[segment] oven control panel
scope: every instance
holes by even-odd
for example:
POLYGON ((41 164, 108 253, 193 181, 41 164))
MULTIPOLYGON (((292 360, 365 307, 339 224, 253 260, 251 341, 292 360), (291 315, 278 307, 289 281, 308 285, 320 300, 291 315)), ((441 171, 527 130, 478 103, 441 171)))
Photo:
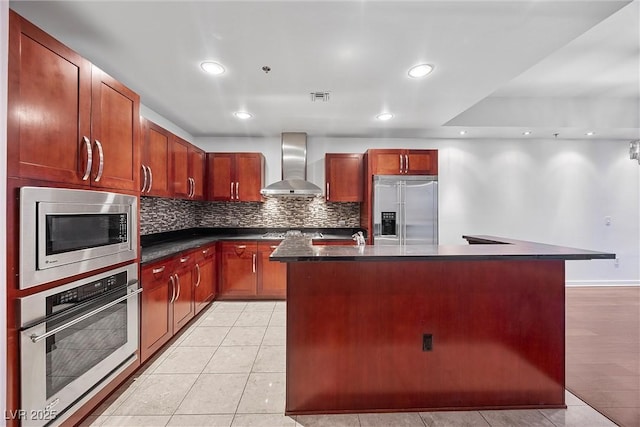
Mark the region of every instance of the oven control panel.
POLYGON ((117 274, 108 276, 98 280, 65 291, 51 296, 47 298, 52 304, 54 306, 62 304, 75 304, 97 297, 114 289, 127 286, 127 272, 122 272, 117 274))

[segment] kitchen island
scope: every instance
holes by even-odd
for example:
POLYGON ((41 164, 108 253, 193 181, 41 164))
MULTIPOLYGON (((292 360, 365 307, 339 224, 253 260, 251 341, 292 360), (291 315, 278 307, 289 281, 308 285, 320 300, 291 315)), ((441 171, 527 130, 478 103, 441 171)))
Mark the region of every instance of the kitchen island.
POLYGON ((565 381, 565 282, 564 263, 568 260, 613 259, 613 254, 486 236, 464 236, 471 245, 314 247, 304 238, 285 239, 271 256, 272 261, 287 262, 287 326, 286 413, 291 414, 505 408, 563 408, 565 381))

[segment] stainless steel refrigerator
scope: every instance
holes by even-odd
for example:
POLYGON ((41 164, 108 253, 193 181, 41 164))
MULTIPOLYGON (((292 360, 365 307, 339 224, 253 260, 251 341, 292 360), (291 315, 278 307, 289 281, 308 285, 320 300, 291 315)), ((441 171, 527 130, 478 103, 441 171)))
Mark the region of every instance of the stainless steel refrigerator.
POLYGON ((437 176, 399 175, 374 175, 373 180, 373 219, 374 223, 373 238, 375 245, 431 245, 438 244, 438 185, 437 176))

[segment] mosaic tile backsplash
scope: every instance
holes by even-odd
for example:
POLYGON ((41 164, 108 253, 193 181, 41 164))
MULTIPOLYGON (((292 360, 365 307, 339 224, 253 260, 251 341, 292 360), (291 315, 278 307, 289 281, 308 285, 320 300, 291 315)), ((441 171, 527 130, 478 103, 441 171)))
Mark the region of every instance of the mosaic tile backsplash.
POLYGON ((242 202, 204 202, 148 197, 141 197, 141 222, 140 226, 142 235, 199 227, 237 227, 241 228, 278 227, 324 228, 359 227, 360 203, 328 203, 322 198, 268 198, 264 203, 242 202))

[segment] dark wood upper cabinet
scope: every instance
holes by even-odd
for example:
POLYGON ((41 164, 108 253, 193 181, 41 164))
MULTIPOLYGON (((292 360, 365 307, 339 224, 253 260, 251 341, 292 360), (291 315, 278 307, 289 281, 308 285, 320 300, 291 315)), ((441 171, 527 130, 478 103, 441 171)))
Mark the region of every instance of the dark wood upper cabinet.
POLYGON ((139 139, 139 96, 112 78, 85 59, 14 12, 10 10, 8 86, 8 167, 9 176, 35 179, 62 183, 136 191, 138 187, 139 139))
POLYGON ((260 192, 264 184, 264 156, 260 153, 207 153, 207 200, 220 201, 263 201, 260 192))
POLYGON ((368 149, 369 175, 437 175, 438 171, 438 159, 437 150, 419 150, 397 149, 368 149))
POLYGON ((190 186, 188 164, 189 156, 188 158, 189 143, 186 141, 172 134, 171 139, 171 147, 172 185, 171 187, 173 196, 180 198, 188 198, 190 194, 190 186))
POLYGON ((171 138, 171 133, 165 129, 150 121, 143 118, 142 121, 143 132, 142 161, 141 168, 142 178, 141 191, 142 195, 146 195, 168 197, 172 195, 170 184, 171 160, 170 156, 171 148, 170 142, 171 138))
POLYGON ((204 200, 205 162, 205 152, 191 144, 188 148, 188 159, 189 163, 188 167, 191 190, 190 198, 197 200, 204 200))
POLYGON ((94 148, 93 152, 95 172, 91 176, 91 186, 117 189, 138 190, 139 168, 140 131, 139 120, 139 96, 129 89, 93 65, 92 70, 92 94, 91 135, 94 142, 94 148))
POLYGON ((325 197, 327 201, 336 202, 361 202, 363 198, 364 168, 362 154, 332 153, 325 154, 325 197))

